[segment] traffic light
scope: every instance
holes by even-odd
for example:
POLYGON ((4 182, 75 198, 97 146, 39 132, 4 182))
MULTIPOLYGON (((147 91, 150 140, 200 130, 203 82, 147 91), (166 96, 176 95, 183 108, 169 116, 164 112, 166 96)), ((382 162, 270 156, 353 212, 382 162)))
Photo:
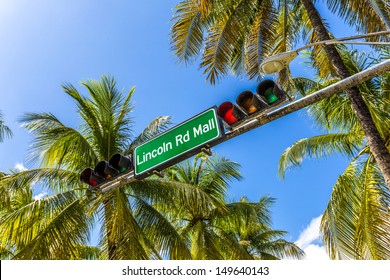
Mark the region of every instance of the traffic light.
POLYGON ((110 166, 108 162, 106 161, 101 161, 95 166, 94 171, 95 173, 100 176, 106 179, 110 178, 120 173, 119 172, 119 171, 110 166))
POLYGON ((264 80, 256 87, 256 94, 248 90, 242 92, 236 97, 236 105, 229 101, 224 102, 218 106, 217 113, 220 118, 227 124, 228 128, 231 128, 237 125, 253 118, 283 103, 287 100, 287 95, 273 80, 264 80))
POLYGON ((286 92, 283 91, 278 84, 271 80, 264 80, 257 86, 256 91, 257 95, 263 99, 268 105, 273 106, 279 105, 281 103, 287 100, 287 96, 286 92))
POLYGON ((80 180, 84 183, 89 184, 91 191, 99 187, 98 185, 111 178, 114 178, 124 172, 129 171, 133 169, 133 164, 131 158, 120 154, 115 154, 110 158, 109 162, 105 161, 101 161, 96 165, 94 169, 89 168, 84 169, 80 175, 80 180))
POLYGON ((133 168, 133 164, 131 158, 132 157, 126 157, 118 153, 119 154, 115 154, 111 157, 108 164, 117 170, 121 173, 133 168))
POLYGON ((95 186, 104 181, 104 178, 101 177, 95 173, 93 169, 89 168, 85 168, 80 175, 80 179, 82 182, 87 184, 91 186, 95 186))
POLYGON ((223 103, 217 108, 217 113, 219 117, 223 119, 227 124, 231 125, 244 118, 245 116, 241 110, 234 104, 231 102, 227 101, 223 103))

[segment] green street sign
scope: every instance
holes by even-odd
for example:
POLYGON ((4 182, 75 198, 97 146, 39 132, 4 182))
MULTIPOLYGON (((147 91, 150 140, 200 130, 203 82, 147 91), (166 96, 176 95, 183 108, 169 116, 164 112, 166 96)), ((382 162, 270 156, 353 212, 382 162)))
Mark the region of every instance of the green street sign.
POLYGON ((150 140, 136 147, 133 155, 135 178, 141 178, 146 177, 148 173, 154 170, 160 171, 165 168, 174 164, 197 153, 210 142, 223 136, 223 129, 220 120, 217 116, 216 108, 213 107, 180 124, 150 140))

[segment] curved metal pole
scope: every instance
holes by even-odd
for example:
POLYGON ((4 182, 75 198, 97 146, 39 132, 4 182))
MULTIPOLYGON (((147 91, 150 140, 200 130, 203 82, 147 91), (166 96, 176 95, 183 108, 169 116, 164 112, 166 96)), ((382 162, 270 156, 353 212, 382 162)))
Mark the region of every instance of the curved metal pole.
POLYGON ((296 50, 298 52, 310 47, 323 44, 335 44, 339 43, 346 44, 375 44, 379 43, 380 44, 386 45, 389 43, 385 42, 343 42, 346 41, 370 37, 384 35, 390 34, 390 30, 388 31, 383 31, 371 33, 360 35, 345 37, 328 40, 312 43, 301 47, 296 50))

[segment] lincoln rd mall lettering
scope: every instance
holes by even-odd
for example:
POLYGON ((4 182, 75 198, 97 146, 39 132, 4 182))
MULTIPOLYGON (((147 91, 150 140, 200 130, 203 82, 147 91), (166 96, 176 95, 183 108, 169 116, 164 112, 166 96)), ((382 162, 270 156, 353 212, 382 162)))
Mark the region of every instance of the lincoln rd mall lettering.
POLYGON ((174 158, 201 146, 221 136, 221 130, 217 116, 214 108, 212 108, 179 125, 151 140, 135 148, 134 152, 135 166, 135 174, 137 175, 147 171, 149 171, 166 162, 174 158))

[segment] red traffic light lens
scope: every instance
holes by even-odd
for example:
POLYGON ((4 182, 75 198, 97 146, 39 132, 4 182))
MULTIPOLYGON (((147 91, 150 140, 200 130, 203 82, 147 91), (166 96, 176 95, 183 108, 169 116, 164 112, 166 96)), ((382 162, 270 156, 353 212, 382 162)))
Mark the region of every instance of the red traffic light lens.
POLYGON ((233 124, 238 121, 236 117, 233 114, 233 107, 232 109, 228 109, 225 114, 223 119, 230 125, 233 124))
POLYGON ((233 124, 238 121, 238 118, 235 116, 234 111, 234 104, 231 102, 227 101, 225 102, 224 102, 218 107, 217 112, 218 116, 225 120, 224 121, 230 125, 233 124))

